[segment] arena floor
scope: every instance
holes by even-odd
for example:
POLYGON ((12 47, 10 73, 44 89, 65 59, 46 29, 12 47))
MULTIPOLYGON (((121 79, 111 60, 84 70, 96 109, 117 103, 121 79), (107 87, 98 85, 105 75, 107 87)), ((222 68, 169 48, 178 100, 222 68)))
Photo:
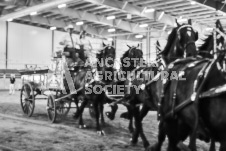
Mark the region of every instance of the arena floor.
MULTIPOLYGON (((111 121, 105 117, 106 124, 103 128, 106 134, 105 136, 98 136, 95 130, 95 121, 90 117, 87 108, 84 113, 84 121, 87 126, 87 129, 78 129, 78 121, 76 121, 72 118, 72 114, 75 110, 71 110, 69 115, 59 123, 55 124, 49 124, 46 113, 46 100, 39 100, 36 105, 33 117, 29 118, 23 116, 19 102, 19 92, 13 95, 9 95, 7 91, 0 91, 0 135, 1 133, 0 142, 0 150, 9 151, 14 150, 18 151, 22 150, 31 151, 73 151, 137 151, 144 150, 140 138, 137 146, 132 146, 128 143, 131 137, 127 129, 128 121, 123 119, 119 119, 119 115, 126 109, 121 105, 114 121, 111 121)), ((157 128, 156 113, 154 112, 150 112, 143 122, 145 133, 151 145, 155 143, 158 130, 157 128)), ((198 141, 198 151, 208 151, 208 144, 198 141)), ((165 141, 162 151, 166 150, 167 141, 165 141)), ((105 111, 109 110, 106 104, 105 111)))

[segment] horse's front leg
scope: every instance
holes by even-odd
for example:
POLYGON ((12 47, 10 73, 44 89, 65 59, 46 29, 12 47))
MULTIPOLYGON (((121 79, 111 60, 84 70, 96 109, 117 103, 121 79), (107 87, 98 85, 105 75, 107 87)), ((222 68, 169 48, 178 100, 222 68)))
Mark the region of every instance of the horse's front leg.
POLYGON ((148 147, 149 148, 145 150, 147 151, 161 151, 161 147, 163 143, 165 140, 166 136, 166 132, 164 124, 164 122, 160 121, 159 124, 159 129, 158 138, 158 142, 152 146, 148 147))
POLYGON ((140 133, 141 127, 140 120, 141 122, 140 117, 139 107, 135 107, 135 105, 132 110, 134 116, 135 122, 135 127, 136 127, 134 132, 132 134, 131 144, 134 145, 138 142, 138 138, 140 133))
POLYGON ((104 135, 105 135, 105 134, 100 125, 99 120, 100 113, 99 109, 100 103, 97 102, 99 101, 97 98, 95 101, 94 99, 93 105, 94 109, 96 114, 95 113, 96 119, 96 126, 97 134, 101 136, 104 135))
POLYGON ((149 107, 148 107, 145 105, 144 104, 141 110, 140 115, 139 121, 140 119, 139 123, 140 121, 140 136, 143 142, 143 144, 144 148, 148 148, 150 144, 149 143, 143 131, 143 127, 142 122, 143 118, 146 116, 149 111, 149 107))
POLYGON ((114 120, 115 116, 116 113, 118 109, 118 105, 116 104, 109 106, 111 107, 111 111, 110 112, 106 112, 106 115, 110 120, 114 120))
POLYGON ((105 123, 103 111, 104 111, 104 104, 102 103, 101 102, 100 106, 101 120, 101 124, 104 125, 105 123))
POLYGON ((84 100, 81 105, 78 111, 75 116, 78 117, 79 117, 79 128, 86 128, 86 126, 83 121, 83 112, 86 105, 88 104, 89 100, 88 99, 84 99, 84 100))
POLYGON ((123 118, 129 119, 129 123, 128 128, 130 133, 133 133, 134 132, 133 123, 133 117, 134 115, 132 111, 131 106, 126 106, 126 107, 128 111, 129 112, 122 113, 120 117, 123 118))

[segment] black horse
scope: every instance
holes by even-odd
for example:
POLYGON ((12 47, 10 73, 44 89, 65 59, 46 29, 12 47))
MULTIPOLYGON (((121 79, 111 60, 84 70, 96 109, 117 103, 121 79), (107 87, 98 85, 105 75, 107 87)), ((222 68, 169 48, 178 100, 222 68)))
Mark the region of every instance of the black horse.
MULTIPOLYGON (((212 88, 219 86, 225 83, 225 77, 222 73, 217 64, 220 64, 224 57, 224 52, 217 57, 218 58, 213 60, 192 58, 184 60, 185 63, 174 63, 172 68, 169 70, 178 72, 182 70, 185 74, 184 75, 185 80, 181 81, 175 80, 168 81, 168 83, 164 86, 165 92, 163 93, 154 84, 149 86, 151 87, 150 92, 158 98, 160 102, 160 108, 159 112, 161 116, 160 120, 158 143, 151 147, 152 150, 160 150, 161 145, 165 138, 165 134, 167 134, 169 140, 168 151, 179 151, 179 148, 177 146, 179 142, 185 140, 191 134, 189 148, 193 151, 197 150, 196 149, 194 136, 210 136, 214 140, 218 140, 221 144, 221 149, 222 151, 226 149, 225 139, 221 138, 213 137, 213 136, 226 136, 226 135, 222 133, 224 131, 219 127, 225 126, 224 120, 218 118, 213 115, 220 114, 224 115, 220 108, 220 104, 222 109, 225 105, 223 101, 224 92, 218 96, 208 97, 207 93, 202 93, 212 88), (220 122, 213 130, 213 126, 215 126, 216 121, 220 122), (218 103, 219 106, 215 105, 216 101, 220 101, 218 103), (158 90, 159 93, 157 93, 153 90, 158 90), (217 134, 214 132, 222 132, 217 134)), ((209 44, 204 44, 206 48, 210 48, 209 44)), ((161 83, 160 79, 157 83, 161 83)), ((211 150, 215 147, 211 147, 211 150)))
POLYGON ((75 118, 76 118, 80 117, 79 124, 81 128, 87 127, 83 124, 82 116, 84 109, 87 105, 87 104, 92 103, 95 114, 97 129, 98 134, 103 135, 104 135, 104 130, 103 132, 99 122, 100 112, 101 114, 101 118, 102 122, 104 122, 103 109, 103 105, 105 102, 104 97, 105 99, 105 94, 102 88, 107 84, 111 82, 111 79, 101 76, 103 77, 101 80, 99 75, 105 75, 105 72, 108 71, 112 72, 115 58, 115 48, 112 46, 107 46, 103 43, 103 49, 97 55, 97 60, 98 60, 96 68, 92 67, 89 68, 93 70, 82 69, 79 70, 75 76, 74 74, 74 79, 73 77, 75 88, 77 89, 83 87, 83 90, 77 94, 76 95, 76 99, 78 103, 78 101, 79 96, 83 100, 80 107, 78 108, 76 113, 75 114, 75 118), (96 86, 98 86, 98 89, 92 89, 96 86), (91 83, 88 86, 87 83, 91 83))
MULTIPOLYGON (((210 59, 214 58, 214 51, 213 53, 214 45, 214 34, 212 30, 211 34, 208 35, 206 39, 203 38, 202 40, 203 44, 199 47, 198 48, 198 54, 204 58, 210 58, 210 59)), ((224 49, 225 45, 224 44, 224 38, 218 33, 216 33, 216 39, 217 39, 216 41, 217 49, 224 49)), ((220 31, 224 33, 224 30, 219 20, 216 21, 216 26, 220 31)))

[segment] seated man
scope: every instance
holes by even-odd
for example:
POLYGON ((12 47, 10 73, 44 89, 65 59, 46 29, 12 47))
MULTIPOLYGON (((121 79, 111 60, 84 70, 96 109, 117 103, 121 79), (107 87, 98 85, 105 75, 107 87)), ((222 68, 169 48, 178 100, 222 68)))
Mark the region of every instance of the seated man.
POLYGON ((75 66, 76 65, 81 65, 82 61, 79 57, 79 46, 77 44, 77 40, 76 38, 72 33, 74 29, 73 25, 69 25, 65 27, 65 31, 66 31, 70 34, 66 34, 61 41, 60 44, 64 46, 64 50, 62 54, 63 61, 65 65, 70 68, 71 67, 75 66))

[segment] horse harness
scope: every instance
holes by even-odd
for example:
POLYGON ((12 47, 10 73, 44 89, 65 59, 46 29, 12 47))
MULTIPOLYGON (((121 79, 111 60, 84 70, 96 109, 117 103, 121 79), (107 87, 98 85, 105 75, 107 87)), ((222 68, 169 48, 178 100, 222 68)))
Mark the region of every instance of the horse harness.
POLYGON ((213 88, 208 91, 201 93, 201 91, 206 80, 214 65, 215 64, 217 63, 217 59, 210 60, 206 59, 199 60, 195 61, 191 61, 194 59, 192 59, 186 58, 188 59, 177 60, 169 65, 168 67, 168 71, 171 72, 171 70, 175 65, 180 64, 187 60, 188 61, 190 60, 191 62, 187 62, 185 66, 179 69, 183 70, 181 71, 185 71, 188 69, 196 66, 202 64, 204 64, 200 71, 199 72, 197 77, 195 81, 194 80, 193 93, 190 98, 186 100, 180 104, 176 106, 176 101, 177 95, 176 93, 178 84, 178 80, 171 81, 168 79, 164 81, 163 82, 163 89, 162 89, 160 101, 158 105, 159 105, 158 114, 158 120, 162 119, 166 119, 171 117, 175 118, 176 113, 180 111, 187 106, 193 103, 199 101, 197 100, 203 98, 208 97, 212 97, 220 94, 226 91, 226 87, 225 89, 226 84, 222 86, 216 87, 218 88, 213 88), (162 117, 161 112, 162 107, 162 102, 164 99, 164 98, 166 87, 170 85, 170 84, 174 84, 173 86, 172 97, 169 99, 172 99, 172 107, 171 111, 170 111, 162 117), (216 93, 217 91, 217 95, 216 93))

